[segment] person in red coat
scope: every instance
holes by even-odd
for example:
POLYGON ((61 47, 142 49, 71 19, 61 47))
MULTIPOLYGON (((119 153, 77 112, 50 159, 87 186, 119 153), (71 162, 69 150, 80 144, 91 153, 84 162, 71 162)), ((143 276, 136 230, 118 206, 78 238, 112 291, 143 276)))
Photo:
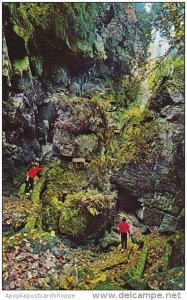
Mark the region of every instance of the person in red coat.
POLYGON ((26 184, 25 189, 25 193, 28 194, 31 189, 32 191, 33 187, 34 179, 38 174, 38 173, 44 169, 44 168, 39 167, 39 164, 37 163, 35 163, 33 167, 30 168, 27 172, 26 184))
POLYGON ((123 216, 122 221, 119 225, 119 231, 121 235, 122 251, 120 252, 124 252, 127 247, 127 233, 128 233, 130 237, 130 230, 128 222, 127 223, 125 216, 124 218, 123 216))

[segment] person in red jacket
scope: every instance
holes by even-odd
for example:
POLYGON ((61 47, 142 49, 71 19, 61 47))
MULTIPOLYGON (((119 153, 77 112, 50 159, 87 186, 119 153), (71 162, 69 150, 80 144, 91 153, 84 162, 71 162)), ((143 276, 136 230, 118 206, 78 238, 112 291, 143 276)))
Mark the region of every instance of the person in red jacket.
POLYGON ((125 216, 124 218, 123 216, 122 221, 119 225, 119 231, 121 235, 121 238, 122 248, 121 252, 125 252, 124 251, 127 247, 127 233, 128 233, 130 237, 130 230, 128 222, 127 223, 125 216))
POLYGON ((30 168, 27 172, 26 184, 25 189, 25 193, 28 194, 31 189, 32 191, 33 187, 34 179, 39 173, 39 172, 43 170, 44 168, 39 167, 39 164, 37 163, 35 163, 33 167, 30 168))

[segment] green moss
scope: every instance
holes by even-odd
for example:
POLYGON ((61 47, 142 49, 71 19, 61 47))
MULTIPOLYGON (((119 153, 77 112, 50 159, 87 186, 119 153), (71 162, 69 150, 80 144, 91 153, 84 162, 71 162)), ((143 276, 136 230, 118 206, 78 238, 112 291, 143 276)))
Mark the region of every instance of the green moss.
POLYGON ((44 28, 46 28, 48 24, 48 19, 47 17, 49 10, 53 7, 45 3, 44 4, 40 3, 17 3, 17 5, 14 5, 8 4, 9 9, 10 9, 14 32, 21 37, 22 37, 25 42, 26 46, 34 31, 35 26, 40 26, 44 28))
POLYGON ((147 247, 144 247, 143 249, 139 260, 138 263, 135 274, 134 273, 134 278, 138 279, 137 280, 142 278, 145 266, 147 255, 148 250, 147 247))
POLYGON ((163 255, 163 259, 162 270, 165 271, 168 269, 169 261, 171 254, 171 250, 172 252, 171 246, 167 243, 166 242, 165 254, 163 255))
POLYGON ((107 198, 101 193, 100 193, 96 190, 89 190, 87 191, 83 191, 76 193, 72 195, 68 195, 66 198, 65 203, 66 206, 71 207, 77 208, 88 213, 93 216, 98 215, 105 210, 104 209, 107 205, 107 198))
POLYGON ((110 202, 113 200, 109 197, 101 193, 96 190, 90 190, 86 191, 83 191, 66 196, 61 213, 60 222, 60 232, 71 235, 76 236, 95 233, 101 231, 105 229, 107 216, 109 215, 110 211, 110 202))
POLYGON ((22 73, 24 71, 29 71, 30 67, 29 60, 28 56, 24 57, 24 58, 19 60, 15 60, 13 64, 13 68, 16 73, 22 73))
POLYGON ((45 180, 45 178, 40 178, 42 179, 39 179, 35 186, 31 195, 31 201, 35 203, 38 203, 40 200, 40 194, 44 186, 45 180))
POLYGON ((80 214, 79 210, 67 208, 63 208, 60 218, 59 225, 60 232, 63 234, 69 235, 75 237, 85 236, 86 224, 86 220, 84 216, 80 214))
POLYGON ((25 193, 25 189, 26 183, 23 183, 20 188, 18 194, 20 197, 24 195, 25 193))
POLYGON ((122 277, 127 284, 128 282, 128 286, 129 284, 133 289, 138 290, 145 290, 147 286, 147 284, 145 280, 139 279, 139 280, 135 278, 131 277, 131 275, 127 273, 125 273, 122 277))
POLYGON ((77 49, 78 51, 87 55, 91 57, 93 57, 93 49, 92 44, 91 44, 87 41, 79 40, 74 46, 75 50, 77 46, 77 49))
POLYGON ((43 204, 42 223, 45 230, 49 231, 53 230, 56 232, 60 231, 59 230, 59 219, 62 207, 62 202, 60 202, 56 196, 53 196, 50 198, 45 197, 45 201, 44 199, 43 204))
POLYGON ((36 221, 35 217, 31 218, 30 218, 26 225, 26 227, 27 229, 31 229, 35 228, 36 221))
POLYGON ((84 169, 84 170, 74 168, 70 169, 70 163, 68 162, 57 160, 59 161, 52 161, 49 165, 49 170, 47 176, 48 185, 47 186, 48 189, 44 195, 44 198, 48 198, 49 200, 52 196, 56 196, 58 199, 62 199, 67 193, 71 194, 82 190, 87 188, 92 174, 88 169, 84 169))
POLYGON ((31 61, 31 62, 33 66, 35 72, 38 77, 41 77, 43 72, 43 60, 41 56, 32 56, 30 57, 31 61))
POLYGON ((163 77, 167 78, 167 81, 165 81, 166 84, 169 89, 175 92, 177 91, 184 92, 184 81, 183 83, 184 75, 184 56, 183 54, 177 55, 175 54, 170 57, 168 57, 156 68, 154 72, 151 72, 150 76, 148 78, 148 82, 150 91, 152 91, 156 88, 158 83, 163 79, 163 77))
POLYGON ((27 44, 29 40, 33 33, 33 27, 31 23, 27 21, 24 20, 24 24, 18 23, 16 23, 13 25, 13 29, 15 33, 21 37, 22 37, 25 42, 25 44, 27 44))
POLYGON ((42 218, 41 211, 42 208, 40 199, 40 195, 45 183, 45 178, 40 178, 36 184, 31 195, 31 205, 30 212, 27 219, 27 224, 26 222, 25 228, 30 229, 34 229, 36 225, 37 225, 39 229, 42 229, 42 225, 41 218, 42 218))
MULTIPOLYGON (((159 130, 159 124, 155 121, 144 122, 147 113, 138 107, 135 106, 130 109, 124 113, 124 124, 116 141, 116 155, 115 166, 126 163, 137 162, 143 158, 148 158, 152 151, 152 141, 154 137, 155 137, 159 130)), ((115 141, 115 136, 114 139, 115 141)))

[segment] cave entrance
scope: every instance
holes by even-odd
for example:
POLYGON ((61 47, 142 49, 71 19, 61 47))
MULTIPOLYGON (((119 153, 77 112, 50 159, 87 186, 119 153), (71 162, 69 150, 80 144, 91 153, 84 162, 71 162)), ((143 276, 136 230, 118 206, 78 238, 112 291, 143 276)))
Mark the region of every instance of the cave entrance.
POLYGON ((123 210, 128 213, 133 213, 134 215, 136 211, 141 208, 141 204, 138 200, 137 202, 138 198, 138 197, 131 194, 129 190, 122 188, 118 188, 118 198, 116 208, 118 210, 123 210))

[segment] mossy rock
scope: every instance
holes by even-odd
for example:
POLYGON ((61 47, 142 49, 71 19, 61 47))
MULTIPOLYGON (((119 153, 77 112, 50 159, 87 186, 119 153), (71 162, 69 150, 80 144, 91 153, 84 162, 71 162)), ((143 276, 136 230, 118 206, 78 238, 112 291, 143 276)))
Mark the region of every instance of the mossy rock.
POLYGON ((59 222, 59 227, 60 233, 71 236, 76 237, 80 237, 85 235, 86 225, 86 218, 78 212, 78 210, 64 207, 62 210, 59 222))
POLYGON ((93 48, 92 44, 84 40, 80 40, 80 39, 77 41, 73 40, 70 36, 69 40, 66 36, 66 43, 70 49, 71 49, 75 52, 79 52, 80 53, 85 54, 90 57, 93 58, 93 48))
POLYGON ((22 73, 24 71, 29 71, 30 69, 29 59, 28 56, 26 56, 22 59, 16 60, 13 62, 13 68, 16 74, 17 73, 22 73))
POLYGON ((147 282, 143 279, 139 279, 135 278, 131 275, 129 271, 127 272, 125 272, 121 274, 121 277, 124 281, 125 286, 126 285, 131 285, 129 286, 136 290, 145 290, 147 286, 147 282))
POLYGON ((58 197, 54 196, 53 195, 50 199, 49 198, 47 203, 46 198, 43 200, 43 207, 42 222, 44 229, 48 231, 54 230, 57 234, 59 231, 59 219, 63 203, 58 200, 58 197))
POLYGON ((111 234, 106 235, 103 239, 100 240, 100 248, 103 250, 107 250, 111 247, 113 246, 116 247, 120 244, 120 240, 119 237, 115 236, 111 234))
POLYGON ((106 230, 107 222, 107 217, 110 212, 109 207, 110 195, 107 196, 97 190, 89 190, 85 191, 81 191, 71 195, 67 195, 63 204, 59 224, 60 232, 74 237, 78 237, 91 235, 102 231, 106 230))
POLYGON ((42 228, 42 217, 41 212, 42 208, 42 204, 40 200, 40 196, 45 183, 45 178, 40 178, 36 183, 33 190, 31 194, 31 204, 30 211, 28 216, 26 226, 25 224, 25 229, 34 229, 35 227, 35 226, 40 229, 42 228))
POLYGON ((40 195, 45 183, 45 178, 40 178, 42 179, 37 180, 32 192, 31 197, 31 199, 32 201, 37 203, 37 201, 38 203, 40 199, 40 195))
POLYGON ((25 19, 24 22, 23 26, 18 24, 19 23, 14 23, 13 27, 13 31, 25 41, 25 44, 27 44, 29 40, 33 33, 33 28, 32 24, 28 21, 28 23, 25 19))
POLYGON ((173 216, 166 214, 165 214, 161 224, 159 228, 159 233, 162 234, 167 235, 171 235, 176 232, 177 224, 177 218, 173 216))

